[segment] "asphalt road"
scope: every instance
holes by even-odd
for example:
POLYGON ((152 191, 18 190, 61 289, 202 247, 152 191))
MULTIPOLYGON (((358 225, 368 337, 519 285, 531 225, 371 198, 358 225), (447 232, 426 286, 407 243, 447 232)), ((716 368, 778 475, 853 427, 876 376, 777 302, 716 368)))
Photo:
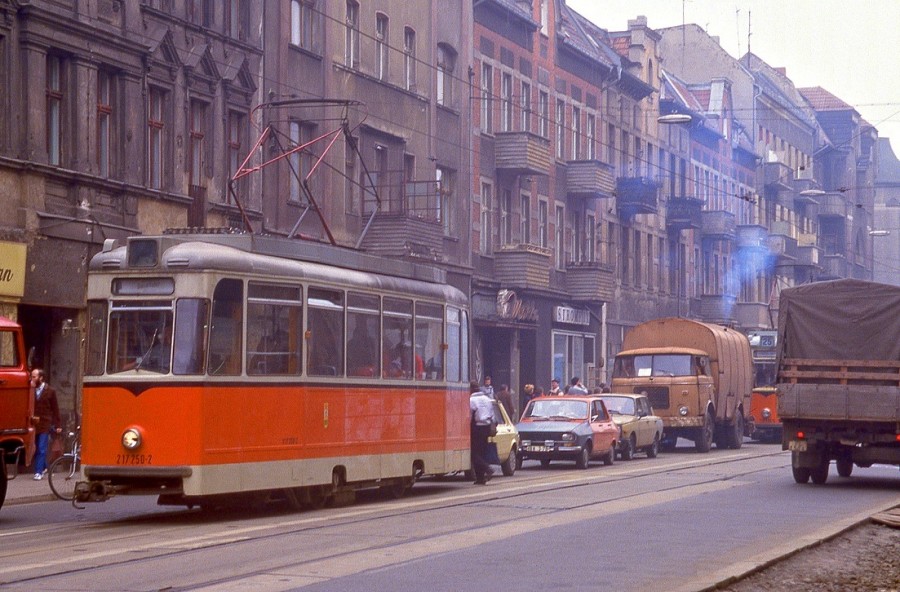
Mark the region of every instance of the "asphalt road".
POLYGON ((815 542, 898 503, 899 476, 895 466, 855 471, 851 479, 839 479, 833 467, 828 485, 795 485, 790 473, 790 457, 777 446, 748 443, 741 449, 698 454, 688 447, 650 460, 642 457, 606 467, 594 462, 586 472, 560 462, 545 470, 530 462, 512 478, 498 477, 482 488, 460 478, 419 482, 405 499, 388 501, 373 493, 362 495, 354 506, 294 513, 278 506, 226 513, 156 507, 151 498, 122 498, 76 510, 62 501, 11 505, 0 510, 0 586, 9 590, 259 590, 352 591, 579 590, 702 590, 751 570, 779 556, 815 542))

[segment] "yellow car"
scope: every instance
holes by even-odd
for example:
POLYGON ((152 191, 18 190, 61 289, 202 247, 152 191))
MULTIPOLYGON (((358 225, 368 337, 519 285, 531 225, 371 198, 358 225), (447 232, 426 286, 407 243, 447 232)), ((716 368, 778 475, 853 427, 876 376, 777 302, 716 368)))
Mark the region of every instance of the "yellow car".
POLYGON ((494 401, 494 420, 497 425, 497 434, 489 439, 490 442, 496 445, 499 462, 502 471, 505 476, 512 476, 516 468, 516 458, 520 443, 520 437, 515 424, 510 418, 502 403, 498 401, 494 401))
POLYGON ((601 396, 613 420, 620 430, 618 451, 622 460, 631 460, 636 452, 640 450, 645 451, 649 459, 657 456, 663 433, 663 422, 661 418, 654 415, 648 397, 641 394, 605 393, 601 396))

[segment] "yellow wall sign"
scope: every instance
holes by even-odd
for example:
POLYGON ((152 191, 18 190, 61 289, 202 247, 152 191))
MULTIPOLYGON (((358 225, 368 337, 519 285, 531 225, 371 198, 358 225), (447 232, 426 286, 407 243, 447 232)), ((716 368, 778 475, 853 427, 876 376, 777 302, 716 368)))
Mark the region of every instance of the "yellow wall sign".
POLYGON ((26 259, 26 244, 0 241, 0 296, 21 298, 24 294, 26 259))

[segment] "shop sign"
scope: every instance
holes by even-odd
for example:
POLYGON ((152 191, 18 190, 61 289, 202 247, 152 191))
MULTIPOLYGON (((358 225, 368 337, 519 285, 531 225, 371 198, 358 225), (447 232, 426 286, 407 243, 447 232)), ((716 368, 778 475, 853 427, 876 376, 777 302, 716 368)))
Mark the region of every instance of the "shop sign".
POLYGON ((555 306, 555 321, 558 323, 562 323, 586 326, 590 324, 590 315, 588 310, 562 306, 555 306))
POLYGON ((0 241, 0 297, 10 297, 21 298, 24 294, 26 259, 26 244, 0 241))
POLYGON ((507 289, 498 290, 497 299, 497 314, 500 319, 508 320, 521 321, 536 322, 538 318, 537 308, 533 304, 525 301, 518 298, 515 292, 507 289))

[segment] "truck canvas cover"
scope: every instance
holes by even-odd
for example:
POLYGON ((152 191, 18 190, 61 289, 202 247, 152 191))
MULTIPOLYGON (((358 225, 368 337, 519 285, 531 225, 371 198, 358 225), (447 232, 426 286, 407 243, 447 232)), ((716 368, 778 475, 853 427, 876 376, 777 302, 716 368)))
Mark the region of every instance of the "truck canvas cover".
POLYGON ((900 360, 900 287, 852 279, 839 280, 807 284, 782 290, 780 298, 778 338, 779 348, 779 368, 783 358, 865 360, 900 360))

